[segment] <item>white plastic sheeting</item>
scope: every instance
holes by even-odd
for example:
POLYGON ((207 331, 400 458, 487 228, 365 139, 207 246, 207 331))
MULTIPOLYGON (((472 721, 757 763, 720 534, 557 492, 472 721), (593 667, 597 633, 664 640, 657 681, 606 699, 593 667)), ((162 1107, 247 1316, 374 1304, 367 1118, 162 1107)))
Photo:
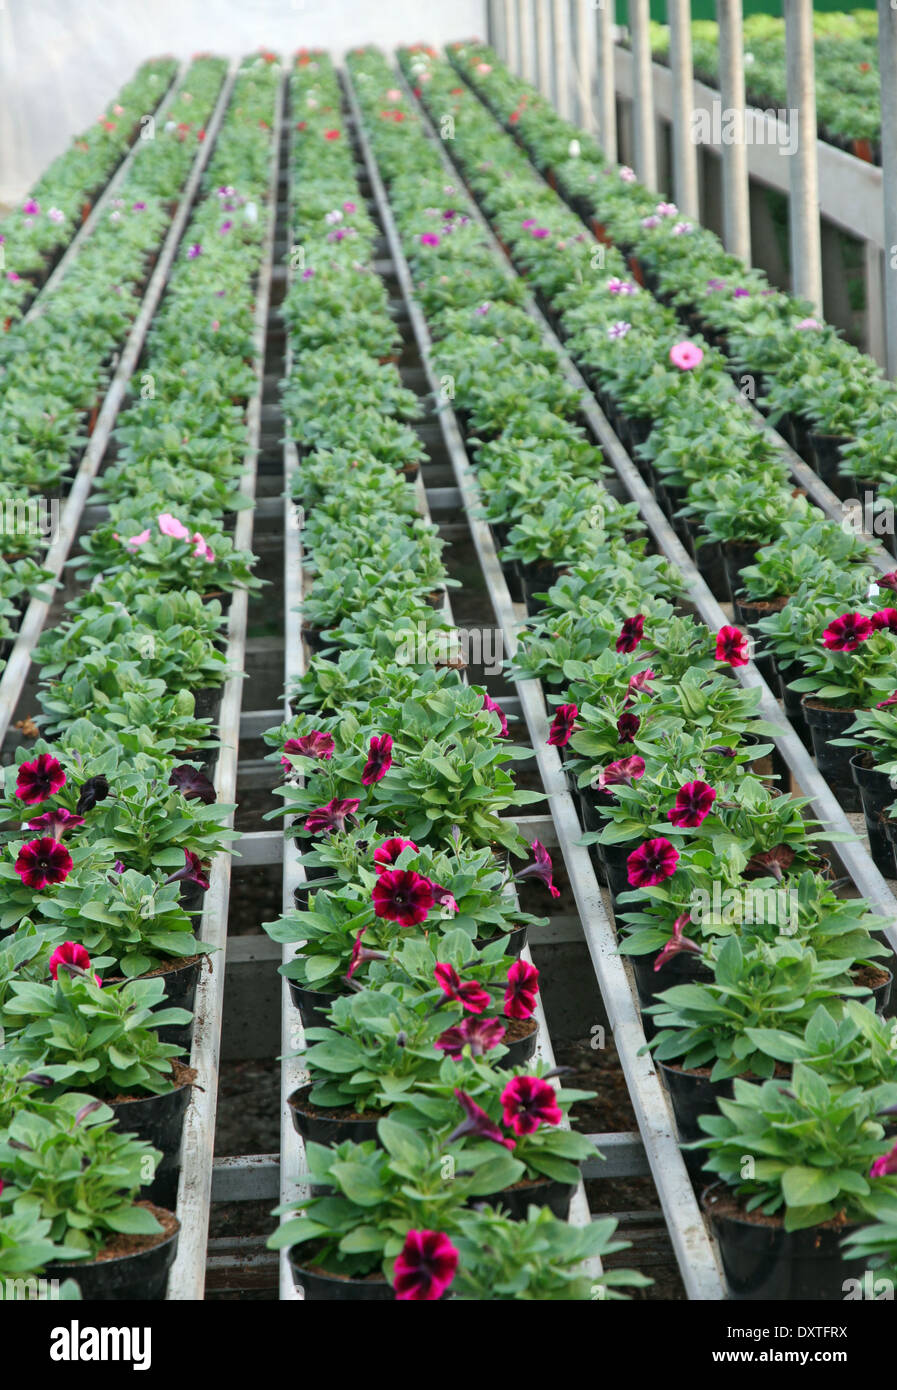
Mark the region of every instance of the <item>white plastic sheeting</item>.
POLYGON ((238 57, 262 45, 287 56, 300 47, 327 47, 336 57, 352 46, 372 41, 386 48, 417 41, 439 44, 457 38, 486 37, 485 0, 453 0, 424 6, 417 0, 215 0, 0 0, 0 203, 17 202, 52 158, 66 147, 72 136, 91 124, 144 58, 169 53, 185 59, 202 50, 238 57))

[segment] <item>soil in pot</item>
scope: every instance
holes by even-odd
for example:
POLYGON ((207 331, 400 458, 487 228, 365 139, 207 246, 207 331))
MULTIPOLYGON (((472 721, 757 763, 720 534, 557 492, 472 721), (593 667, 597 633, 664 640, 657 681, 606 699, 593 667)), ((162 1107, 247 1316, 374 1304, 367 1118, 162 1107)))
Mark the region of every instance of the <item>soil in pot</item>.
MULTIPOLYGON (((897 791, 892 787, 890 776, 873 766, 872 756, 867 752, 859 751, 850 758, 850 767, 859 792, 871 854, 876 866, 885 877, 892 879, 897 875, 892 834, 889 828, 885 810, 897 799, 897 791)), ((897 821, 893 826, 893 836, 897 837, 897 821)))
POLYGON ((52 1264, 47 1267, 46 1275, 61 1282, 67 1279, 76 1280, 85 1301, 112 1301, 127 1300, 158 1301, 164 1298, 169 1271, 177 1250, 179 1222, 172 1212, 146 1200, 136 1204, 149 1209, 163 1227, 162 1232, 154 1235, 135 1235, 115 1234, 94 1260, 52 1264))
POLYGON ((197 1072, 174 1059, 173 1066, 175 1089, 161 1095, 119 1096, 105 1101, 112 1109, 122 1131, 135 1134, 161 1151, 162 1157, 152 1181, 142 1190, 149 1200, 173 1207, 176 1201, 180 1167, 180 1151, 184 1118, 197 1072))
POLYGON ((719 1246, 729 1298, 739 1301, 843 1301, 844 1281, 852 1277, 862 1278, 866 1264, 865 1258, 850 1259, 842 1257, 841 1242, 853 1228, 843 1217, 799 1231, 785 1232, 782 1216, 768 1217, 759 1212, 746 1213, 738 1197, 721 1184, 714 1184, 702 1195, 701 1204, 710 1221, 719 1246))
POLYGON ((339 1143, 348 1140, 359 1142, 376 1138, 376 1125, 384 1112, 358 1112, 346 1107, 328 1109, 316 1106, 308 1100, 314 1083, 306 1083, 293 1092, 288 1099, 295 1129, 302 1138, 323 1144, 339 1143))
POLYGON ((862 986, 871 990, 874 1001, 876 1012, 882 1016, 886 1013, 891 996, 893 978, 891 972, 884 967, 873 964, 869 964, 857 968, 851 971, 851 978, 854 984, 862 986))
POLYGON ((535 1056, 538 1033, 538 1026, 536 1020, 532 1019, 502 1019, 506 1030, 501 1044, 508 1048, 508 1053, 494 1064, 499 1070, 510 1069, 526 1064, 535 1056))
POLYGON ((856 710, 833 707, 817 700, 804 697, 801 702, 811 734, 814 754, 820 772, 830 786, 845 810, 855 811, 860 809, 860 797, 851 766, 852 753, 850 748, 832 745, 831 739, 841 738, 856 718, 856 710))

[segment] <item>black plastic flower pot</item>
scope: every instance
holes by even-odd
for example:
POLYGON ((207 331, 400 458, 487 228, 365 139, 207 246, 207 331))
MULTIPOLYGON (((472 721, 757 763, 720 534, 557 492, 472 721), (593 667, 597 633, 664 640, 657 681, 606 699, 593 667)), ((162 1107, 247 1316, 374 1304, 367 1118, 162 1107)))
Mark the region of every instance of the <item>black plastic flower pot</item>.
POLYGON ((759 545, 755 543, 742 543, 734 541, 730 541, 720 545, 720 550, 728 584, 729 595, 733 602, 741 587, 741 571, 755 561, 759 545))
POLYGON ((851 441, 846 437, 807 431, 807 440, 811 456, 811 465, 822 481, 842 499, 847 496, 852 485, 850 477, 846 478, 840 474, 841 447, 851 441))
MULTIPOLYGON (((751 636, 760 644, 764 643, 764 634, 757 629, 757 623, 763 618, 784 608, 789 600, 787 596, 765 601, 759 600, 751 600, 745 597, 738 598, 733 595, 733 615, 736 626, 747 628, 751 636)), ((763 656, 754 658, 754 664, 775 695, 779 687, 779 668, 771 645, 763 656)))
POLYGON ((546 593, 556 582, 562 571, 555 565, 548 562, 538 562, 534 564, 520 565, 519 569, 521 585, 524 601, 532 615, 544 608, 544 601, 535 597, 538 594, 546 593))
POLYGON ((182 880, 180 884, 179 903, 183 910, 191 914, 200 914, 203 908, 206 890, 197 883, 190 880, 182 880))
POLYGON ((218 725, 222 699, 222 687, 204 688, 194 693, 195 707, 195 717, 199 719, 210 719, 213 727, 218 725))
POLYGON ((752 1217, 742 1212, 738 1202, 722 1184, 714 1184, 702 1194, 701 1203, 718 1241, 728 1296, 736 1301, 843 1301, 846 1279, 863 1277, 866 1266, 865 1258, 844 1258, 840 1244, 855 1226, 843 1225, 823 1225, 786 1233, 781 1218, 752 1217))
POLYGON ((288 1100, 295 1129, 302 1138, 323 1144, 334 1144, 349 1140, 360 1143, 370 1139, 376 1139, 376 1127, 381 1114, 360 1115, 347 1109, 344 1117, 338 1109, 323 1109, 312 1104, 309 1099, 313 1084, 307 1083, 291 1093, 288 1100))
MULTIPOLYGON (((205 956, 198 955, 180 962, 171 969, 157 972, 155 976, 142 976, 141 978, 162 978, 165 986, 164 1008, 174 1007, 193 1012, 196 988, 205 956)), ((190 1023, 165 1025, 156 1030, 161 1041, 188 1049, 193 1027, 191 1019, 190 1023)), ((121 982, 122 977, 108 977, 104 980, 107 985, 121 982)))
POLYGON ((353 1278, 329 1273, 301 1264, 300 1260, 309 1258, 307 1245, 303 1244, 292 1249, 287 1253, 295 1285, 304 1292, 305 1301, 394 1301, 395 1295, 392 1288, 379 1272, 363 1278, 353 1278))
POLYGON ((511 1187, 478 1199, 490 1206, 503 1209, 515 1220, 525 1220, 528 1208, 533 1205, 542 1208, 547 1206, 558 1219, 567 1221, 571 1201, 575 1190, 574 1186, 558 1181, 546 1179, 532 1180, 526 1179, 511 1187))
MULTIPOLYGON (((698 1122, 700 1116, 717 1114, 717 1101, 721 1098, 732 1098, 733 1084, 731 1080, 711 1082, 709 1075, 683 1069, 657 1060, 656 1065, 669 1094, 680 1144, 686 1144, 705 1138, 698 1122)), ((683 1157, 687 1171, 694 1179, 700 1172, 709 1152, 704 1148, 684 1151, 683 1157)))
POLYGON ((299 1012, 304 1028, 319 1028, 331 1026, 329 1011, 339 997, 343 997, 340 992, 322 991, 311 989, 295 980, 289 980, 289 989, 292 1002, 299 1012))
MULTIPOLYGON (((518 959, 527 943, 528 931, 528 924, 515 927, 508 934, 508 943, 505 949, 505 954, 518 959)), ((495 939, 497 935, 505 933, 497 933, 491 937, 477 937, 474 943, 477 949, 481 949, 495 939)))
MULTIPOLYGON (((851 757, 850 765, 860 796, 872 858, 880 872, 887 878, 897 878, 897 863, 895 859, 894 844, 885 813, 887 809, 897 798, 897 792, 892 785, 890 776, 872 765, 870 754, 862 750, 851 757)), ((893 835, 897 838, 897 823, 893 823, 893 835)))
POLYGON ((723 559, 721 546, 715 542, 696 546, 696 562, 698 570, 713 595, 718 601, 727 602, 729 598, 729 583, 723 559))
POLYGON ((778 663, 779 683, 786 716, 808 751, 813 752, 812 738, 803 707, 802 696, 790 688, 790 683, 802 677, 807 672, 799 662, 793 662, 784 664, 778 663))
POLYGON ((804 697, 801 702, 812 739, 813 751, 819 770, 845 810, 856 811, 860 809, 860 794, 851 769, 852 752, 849 747, 835 746, 832 740, 842 737, 856 718, 856 711, 852 709, 841 709, 827 706, 818 701, 804 697))
POLYGON ((163 1094, 109 1102, 120 1129, 152 1144, 162 1155, 154 1177, 141 1191, 147 1199, 164 1207, 173 1207, 176 1203, 180 1166, 180 1153, 184 1119, 191 1095, 192 1079, 185 1081, 174 1090, 163 1094))
POLYGON ((651 952, 643 955, 627 957, 632 966, 640 1003, 642 1010, 655 1003, 658 994, 676 985, 712 979, 712 974, 699 956, 689 951, 683 951, 675 955, 655 972, 654 965, 658 952, 651 952))
POLYGON ((887 1011, 891 998, 893 979, 892 972, 882 965, 873 963, 867 966, 858 967, 851 972, 851 978, 854 984, 863 985, 870 989, 874 1003, 875 1012, 883 1016, 887 1011))
POLYGON ((496 1067, 501 1070, 511 1069, 526 1064, 535 1056, 538 1037, 538 1027, 534 1019, 528 1020, 507 1020, 506 1024, 507 1032, 503 1044, 507 1049, 507 1054, 495 1063, 496 1067), (508 1041, 508 1035, 512 1033, 519 1033, 523 1036, 513 1037, 508 1041))
POLYGON ((84 1302, 129 1300, 156 1301, 164 1300, 169 1272, 177 1250, 179 1230, 179 1223, 170 1211, 157 1212, 157 1220, 164 1216, 168 1233, 161 1239, 134 1252, 96 1260, 52 1263, 46 1267, 46 1276, 62 1283, 66 1279, 77 1281, 84 1302))

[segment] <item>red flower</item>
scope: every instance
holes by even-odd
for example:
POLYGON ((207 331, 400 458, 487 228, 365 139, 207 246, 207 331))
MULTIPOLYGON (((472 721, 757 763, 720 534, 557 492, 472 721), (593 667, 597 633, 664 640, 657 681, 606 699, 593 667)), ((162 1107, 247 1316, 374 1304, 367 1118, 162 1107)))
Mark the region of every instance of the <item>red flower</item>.
POLYGON ((29 821, 28 828, 34 830, 39 830, 48 833, 58 840, 62 838, 63 833, 68 830, 74 829, 85 823, 85 818, 71 813, 67 809, 60 807, 49 811, 29 821))
POLYGON ((870 637, 874 629, 871 621, 860 613, 846 613, 835 619, 828 625, 823 634, 823 643, 828 650, 850 653, 870 637))
POLYGON ((628 856, 627 863, 628 883, 634 887, 657 886, 673 875, 680 854, 667 839, 660 837, 648 841, 628 856))
POLYGON ((360 802, 356 799, 333 799, 323 807, 317 808, 311 812, 304 822, 304 827, 310 834, 317 834, 329 831, 343 831, 347 817, 357 812, 360 802))
POLYGON ((60 966, 73 966, 80 971, 89 972, 91 968, 91 962, 88 952, 82 945, 71 942, 64 942, 54 950, 49 959, 49 972, 53 980, 57 978, 60 966))
POLYGON ((14 867, 26 887, 37 890, 41 890, 51 885, 64 882, 73 867, 73 860, 66 847, 52 836, 46 836, 24 844, 18 854, 14 867))
POLYGON ((732 667, 738 667, 749 664, 749 647, 748 640, 737 627, 726 625, 719 630, 716 640, 715 660, 729 663, 732 667))
POLYGON ((504 997, 504 1012, 507 1017, 518 1019, 529 1019, 535 1010, 538 992, 538 982, 539 972, 535 966, 522 960, 517 960, 508 971, 508 985, 504 997))
POLYGON ((692 922, 688 913, 679 915, 674 921, 671 938, 664 945, 655 960, 654 971, 658 972, 669 960, 677 954, 684 951, 700 954, 700 948, 697 943, 683 935, 684 924, 692 922))
POLYGON ((897 691, 884 700, 877 703, 876 708, 887 708, 897 703, 897 691))
POLYGON ((877 587, 897 591, 897 570, 896 570, 880 576, 875 580, 877 587))
POLYGON ((320 730, 314 730, 308 734, 292 739, 287 740, 283 748, 284 755, 281 760, 283 766, 287 768, 293 767, 289 756, 304 756, 319 760, 328 760, 332 758, 334 747, 334 741, 332 735, 320 730))
POLYGON ((514 879, 520 879, 533 877, 539 879, 548 889, 552 897, 556 898, 560 896, 560 890, 555 887, 553 883, 552 862, 549 853, 537 839, 530 844, 534 857, 533 862, 514 874, 514 879))
POLYGON ((897 609, 891 608, 887 608, 874 613, 870 620, 872 626, 874 630, 881 630, 885 629, 892 632, 897 632, 897 609))
POLYGON ((705 782, 698 780, 684 785, 678 791, 674 807, 667 813, 668 817, 675 826, 682 828, 694 828, 699 826, 709 813, 716 796, 716 791, 705 782))
POLYGON ((445 1030, 435 1041, 434 1046, 453 1058, 461 1058, 465 1046, 469 1046, 474 1057, 481 1056, 499 1044, 504 1036, 506 1030, 500 1020, 475 1017, 464 1017, 460 1023, 445 1030))
POLYGON ((374 851, 374 863, 381 868, 388 868, 396 861, 403 850, 410 848, 417 852, 419 847, 412 841, 398 837, 393 837, 382 842, 374 851))
POLYGON ((443 962, 436 965, 434 969, 434 976, 448 998, 461 1003, 462 1007, 475 1014, 480 1014, 488 1007, 491 1001, 489 993, 480 985, 474 981, 462 982, 457 972, 451 964, 443 962))
POLYGON ((398 922, 401 926, 408 927, 423 922, 433 905, 434 899, 432 882, 414 871, 384 869, 374 887, 372 895, 375 913, 379 917, 398 922))
POLYGON ((390 734, 385 734, 379 737, 371 737, 368 759, 363 770, 361 779, 364 786, 369 786, 381 780, 389 769, 392 763, 392 754, 393 740, 390 734))
POLYGON ((432 1301, 440 1299, 455 1277, 458 1261, 458 1251, 444 1234, 428 1230, 409 1230, 402 1250, 395 1260, 393 1282, 397 1300, 432 1301))
POLYGON ((619 634, 617 638, 615 650, 619 653, 628 653, 633 651, 638 645, 643 635, 644 625, 644 616, 640 613, 624 620, 619 634))
POLYGON ((631 785, 643 776, 645 771, 645 760, 639 755, 632 755, 628 757, 612 762, 600 771, 597 780, 597 789, 604 790, 611 786, 624 783, 631 785))
POLYGON ((482 1108, 475 1103, 470 1096, 456 1087, 454 1093, 467 1118, 459 1124, 446 1141, 451 1143, 467 1134, 471 1134, 488 1139, 512 1150, 516 1147, 515 1141, 503 1135, 499 1127, 482 1108))
POLYGON ((560 706, 556 710, 547 741, 549 745, 560 747, 567 745, 574 730, 575 721, 578 715, 578 707, 574 704, 565 704, 560 706))
POLYGON ((629 712, 624 712, 617 721, 617 731, 621 742, 632 742, 639 731, 641 721, 639 717, 633 713, 629 712))
POLYGON ((324 132, 324 138, 329 141, 333 141, 340 138, 341 132, 337 129, 331 129, 324 132))
POLYGON ((66 774, 58 760, 46 753, 41 753, 34 761, 22 763, 18 769, 15 796, 29 804, 37 804, 58 792, 66 782, 66 774))
POLYGON ((563 1116, 558 1104, 555 1089, 546 1081, 531 1075, 522 1075, 513 1077, 501 1094, 504 1121, 518 1136, 534 1133, 541 1123, 556 1125, 561 1123, 563 1116))
POLYGON ((484 693, 484 698, 483 705, 484 709, 497 714, 500 721, 500 737, 508 737, 508 723, 507 718, 500 706, 492 700, 488 693, 484 693))
POLYGON ((366 925, 357 932, 353 945, 349 967, 345 976, 346 980, 350 980, 361 963, 370 960, 380 960, 388 958, 382 953, 362 948, 362 939, 367 929, 366 925))

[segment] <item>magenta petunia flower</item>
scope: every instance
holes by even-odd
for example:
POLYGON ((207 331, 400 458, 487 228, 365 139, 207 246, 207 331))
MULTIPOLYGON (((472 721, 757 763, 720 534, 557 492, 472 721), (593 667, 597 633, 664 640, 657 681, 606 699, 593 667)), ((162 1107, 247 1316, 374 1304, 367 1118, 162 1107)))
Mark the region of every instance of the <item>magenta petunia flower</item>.
POLYGON ((72 830, 85 823, 85 817, 69 812, 65 807, 58 807, 28 821, 28 828, 46 833, 59 840, 67 830, 72 830))
POLYGON ((575 704, 565 704, 557 706, 547 741, 549 745, 560 747, 567 745, 574 730, 575 721, 579 713, 578 708, 575 704))
POLYGON ((334 750, 334 740, 331 734, 321 730, 314 730, 309 733, 286 741, 283 750, 284 755, 281 759, 282 765, 287 768, 292 768, 291 756, 303 756, 318 760, 331 760, 334 750))
POLYGON ((333 799, 324 806, 313 810, 304 821, 304 828, 311 834, 318 834, 335 831, 342 832, 345 826, 346 819, 357 811, 360 803, 357 799, 333 799))
POLYGON ((736 627, 729 625, 724 625, 717 634, 715 652, 715 659, 730 664, 733 668, 747 665, 749 661, 749 643, 747 637, 736 627))
POLYGON ((849 653, 857 649, 859 645, 870 637, 874 630, 871 620, 858 612, 844 614, 832 621, 823 633, 823 643, 826 648, 833 651, 849 653))
MULTIPOLYGON (((499 1127, 481 1107, 463 1090, 456 1088, 454 1094, 465 1113, 465 1120, 460 1123, 448 1138, 447 1143, 451 1143, 468 1134, 488 1139, 512 1150, 516 1147, 516 1141, 504 1135, 499 1127)), ((487 1021, 464 1020, 472 1025, 478 1022, 482 1024, 487 1021)))
POLYGON ((32 761, 22 763, 18 769, 15 796, 29 805, 38 804, 58 792, 66 784, 66 775, 60 762, 49 754, 43 753, 32 761))
POLYGON ((665 837, 659 837, 646 842, 627 857, 627 875, 629 884, 633 887, 643 887, 659 885, 674 874, 679 857, 679 853, 665 837))
POLYGON ((187 257, 190 259, 195 259, 201 256, 203 252, 202 247, 200 243, 194 243, 188 248, 187 257))
POLYGON ((697 828, 709 814, 717 793, 705 781, 697 780, 683 785, 677 793, 674 807, 668 811, 667 816, 675 826, 682 828, 697 828))
POLYGON ((897 632, 897 609, 891 608, 885 608, 873 614, 870 620, 873 629, 877 631, 883 630, 887 630, 891 632, 897 632))
POLYGON ((639 613, 624 620, 615 645, 616 651, 620 653, 628 653, 635 650, 642 638, 644 629, 644 615, 639 613))
MULTIPOLYGON (((75 971, 91 972, 91 962, 88 952, 82 945, 72 942, 64 942, 54 950, 49 959, 49 972, 52 979, 57 979, 60 967, 70 976, 75 971), (74 966, 74 970, 66 969, 74 966)), ((93 979, 97 985, 101 985, 100 977, 94 973, 93 979)))
POLYGON ((877 1158, 870 1169, 870 1178, 883 1177, 897 1173, 897 1144, 896 1142, 888 1153, 877 1158))
POLYGON ((624 704, 628 705, 636 694, 642 691, 652 694, 651 683, 655 678, 655 673, 650 667, 637 673, 630 678, 627 689, 627 695, 624 704))
POLYGON ((458 1262, 458 1252, 446 1235, 428 1230, 409 1230, 402 1250, 395 1260, 393 1282, 397 1301, 434 1301, 440 1299, 454 1279, 458 1262))
POLYGON ((362 945, 363 936, 367 930, 367 926, 363 926, 357 933, 353 945, 349 967, 345 975, 346 980, 350 981, 355 972, 362 963, 371 960, 382 960, 387 958, 383 953, 366 949, 362 945))
POLYGON ((691 922, 690 914, 682 914, 674 920, 671 938, 667 941, 655 959, 654 971, 658 972, 676 955, 682 952, 690 952, 700 954, 700 948, 697 943, 683 935, 683 931, 686 924, 691 922))
POLYGON ((209 865, 205 863, 192 851, 184 849, 185 861, 183 868, 169 875, 164 881, 165 885, 180 881, 189 881, 200 887, 203 891, 207 891, 209 887, 209 865))
POLYGON ((884 700, 876 704, 876 708, 888 708, 896 704, 897 704, 897 691, 884 700))
POLYGON ((500 737, 508 737, 508 723, 507 718, 501 708, 496 702, 492 700, 488 693, 484 692, 483 708, 494 713, 499 717, 500 723, 500 737))
POLYGON ((49 886, 64 882, 73 867, 72 857, 63 844, 52 836, 45 836, 26 843, 19 851, 14 867, 26 887, 36 890, 41 890, 49 886))
POLYGON ((463 1018, 460 1023, 449 1028, 437 1037, 433 1046, 455 1059, 462 1057, 464 1046, 470 1046, 472 1056, 480 1057, 502 1042, 506 1030, 500 1020, 475 1016, 463 1018))
POLYGON ((462 982, 458 973, 450 963, 440 962, 434 967, 434 976, 448 999, 461 1003, 463 1008, 474 1014, 482 1014, 492 1001, 487 990, 475 981, 462 982))
POLYGON ((512 1078, 501 1094, 504 1123, 518 1135, 527 1135, 535 1132, 541 1124, 559 1125, 564 1118, 554 1089, 547 1080, 530 1075, 520 1075, 512 1078))
POLYGON ((894 591, 897 591, 897 570, 896 570, 880 576, 875 581, 878 588, 882 588, 894 591))
POLYGON ((372 737, 370 743, 368 759, 363 770, 361 779, 364 786, 369 786, 381 780, 392 765, 392 754, 393 740, 390 734, 372 737))
POLYGON ((158 515, 157 522, 159 529, 162 534, 171 538, 186 541, 190 539, 190 532, 186 526, 170 513, 166 512, 158 515))
POLYGON ((621 742, 632 742, 636 736, 639 730, 641 722, 640 718, 632 712, 625 712, 618 718, 616 726, 619 738, 621 742))
POLYGON ((539 971, 535 966, 518 958, 509 969, 507 978, 508 982, 504 997, 504 1012, 507 1017, 517 1019, 529 1019, 535 1010, 538 993, 538 985, 539 971))
POLYGON ((433 889, 434 903, 446 909, 456 913, 460 911, 459 906, 453 894, 447 889, 439 884, 433 883, 433 889))
POLYGON ((553 881, 552 860, 547 850, 537 839, 530 844, 534 856, 533 861, 522 869, 515 872, 514 879, 536 878, 547 887, 552 897, 556 898, 560 896, 560 890, 554 886, 553 881))
POLYGON ((411 870, 384 869, 373 889, 372 896, 375 913, 379 917, 398 922, 402 926, 407 927, 421 923, 425 920, 434 903, 433 884, 429 879, 411 870))
POLYGON ((214 562, 215 554, 213 550, 201 533, 196 531, 190 539, 194 544, 194 548, 191 553, 194 557, 203 559, 208 563, 214 562))
POLYGON ((670 350, 669 357, 674 366, 682 370, 692 370, 702 362, 704 355, 703 349, 699 346, 688 341, 683 341, 673 345, 670 350))
POLYGON ((378 868, 388 868, 396 861, 403 850, 410 848, 417 852, 419 848, 413 841, 398 837, 392 837, 383 842, 374 850, 373 859, 378 868))
POLYGON ((596 780, 597 789, 604 790, 613 785, 624 784, 632 785, 645 774, 645 760, 639 755, 632 755, 626 758, 613 761, 600 771, 596 780))
POLYGON ((440 245, 441 237, 436 233, 431 232, 421 233, 419 240, 421 245, 434 247, 440 245))

